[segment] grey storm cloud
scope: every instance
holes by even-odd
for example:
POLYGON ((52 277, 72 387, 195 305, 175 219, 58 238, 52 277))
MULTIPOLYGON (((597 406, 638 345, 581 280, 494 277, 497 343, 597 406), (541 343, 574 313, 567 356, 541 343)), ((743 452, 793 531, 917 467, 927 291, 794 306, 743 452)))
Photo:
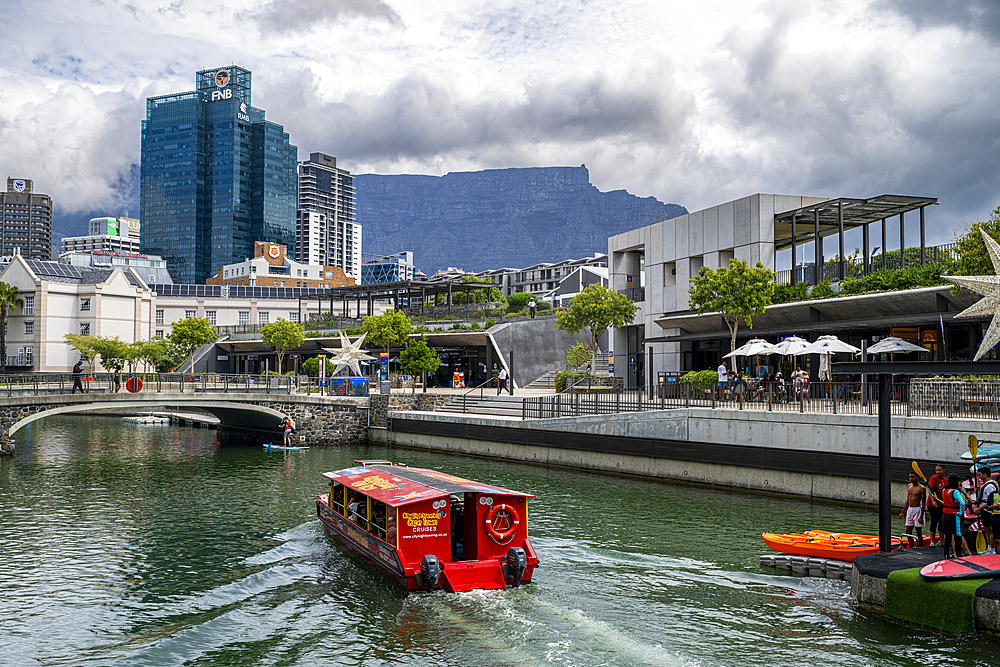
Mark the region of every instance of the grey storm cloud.
POLYGON ((929 29, 947 25, 955 26, 967 32, 979 34, 993 43, 1000 42, 1000 3, 995 0, 877 0, 876 7, 880 6, 895 12, 911 21, 919 29, 929 29))
POLYGON ((314 24, 335 21, 339 19, 362 18, 387 22, 392 25, 401 26, 402 20, 398 13, 390 6, 381 0, 272 0, 256 11, 249 11, 238 13, 237 18, 255 23, 261 33, 284 33, 307 29, 314 24))
POLYGON ((446 83, 422 73, 410 73, 395 81, 379 95, 351 97, 351 103, 326 104, 317 100, 314 81, 307 71, 284 77, 268 95, 272 100, 268 118, 278 119, 281 107, 290 115, 284 124, 297 135, 311 136, 320 127, 328 141, 335 145, 343 156, 361 160, 396 159, 402 157, 421 159, 454 151, 473 151, 492 146, 558 141, 570 143, 625 137, 667 144, 685 124, 694 104, 674 83, 669 66, 643 70, 620 80, 599 73, 588 77, 538 82, 526 87, 519 96, 489 90, 469 100, 446 83))
POLYGON ((751 140, 752 150, 730 152, 723 169, 732 173, 766 173, 775 181, 795 181, 802 192, 820 195, 870 196, 887 192, 941 197, 951 213, 993 208, 996 195, 995 151, 1000 142, 1000 125, 995 123, 996 101, 1000 96, 1000 80, 995 76, 966 81, 962 77, 978 77, 985 72, 977 68, 973 74, 957 67, 950 80, 920 86, 919 76, 900 76, 900 56, 889 49, 871 48, 844 59, 836 51, 812 53, 807 59, 789 45, 795 35, 785 31, 785 22, 777 20, 766 30, 751 34, 732 28, 720 42, 720 52, 726 56, 711 75, 713 98, 721 105, 725 119, 739 135, 751 140))

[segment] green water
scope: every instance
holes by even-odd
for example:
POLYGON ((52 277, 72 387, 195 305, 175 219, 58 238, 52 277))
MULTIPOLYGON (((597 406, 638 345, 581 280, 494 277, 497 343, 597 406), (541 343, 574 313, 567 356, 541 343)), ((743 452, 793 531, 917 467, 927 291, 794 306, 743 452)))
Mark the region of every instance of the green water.
POLYGON ((912 630, 853 608, 846 582, 791 576, 758 567, 762 532, 823 528, 851 532, 875 532, 877 512, 802 501, 415 451, 360 447, 266 454, 257 448, 219 447, 214 431, 172 427, 128 426, 108 417, 52 417, 17 435, 17 454, 0 462, 0 665, 431 665, 435 666, 612 665, 996 665, 1000 645, 981 638, 912 630), (534 493, 529 529, 541 562, 531 585, 508 591, 409 595, 328 538, 315 518, 314 496, 327 487, 320 473, 348 466, 354 459, 384 457, 534 493))

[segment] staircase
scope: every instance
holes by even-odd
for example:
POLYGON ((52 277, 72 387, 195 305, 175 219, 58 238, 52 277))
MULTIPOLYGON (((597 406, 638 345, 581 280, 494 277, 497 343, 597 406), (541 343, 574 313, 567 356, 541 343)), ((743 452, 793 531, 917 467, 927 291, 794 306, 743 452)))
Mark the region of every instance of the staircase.
MULTIPOLYGON (((535 389, 546 389, 555 391, 555 376, 560 372, 567 370, 574 373, 585 373, 589 365, 589 362, 575 368, 568 368, 564 367, 556 370, 550 371, 530 383, 526 388, 535 389)), ((606 369, 609 362, 609 353, 605 352, 597 355, 596 360, 596 367, 599 369, 606 369)))
POLYGON ((481 397, 480 392, 476 391, 469 394, 457 395, 443 405, 436 408, 437 412, 445 412, 514 417, 520 419, 522 415, 522 399, 517 396, 511 396, 505 393, 498 396, 495 389, 486 388, 481 397))

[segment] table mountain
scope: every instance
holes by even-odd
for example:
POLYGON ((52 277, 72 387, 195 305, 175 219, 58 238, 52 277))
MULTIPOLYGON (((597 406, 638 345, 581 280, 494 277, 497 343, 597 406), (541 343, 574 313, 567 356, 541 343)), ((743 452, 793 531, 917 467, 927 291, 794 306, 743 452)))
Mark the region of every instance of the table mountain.
POLYGON ((363 226, 363 250, 365 254, 390 254, 408 250, 413 251, 416 266, 429 275, 451 265, 471 272, 503 267, 522 267, 607 252, 607 237, 688 213, 683 206, 662 203, 653 197, 639 198, 622 189, 603 193, 590 183, 586 166, 573 167, 516 168, 450 173, 443 176, 362 174, 355 177, 357 222, 363 226))

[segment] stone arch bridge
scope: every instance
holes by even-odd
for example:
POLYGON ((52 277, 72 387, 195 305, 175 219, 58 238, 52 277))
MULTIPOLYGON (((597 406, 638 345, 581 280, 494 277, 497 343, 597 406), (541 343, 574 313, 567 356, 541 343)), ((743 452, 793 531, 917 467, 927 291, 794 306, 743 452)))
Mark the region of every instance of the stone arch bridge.
POLYGON ((220 430, 232 434, 255 438, 281 438, 279 424, 287 415, 296 426, 296 436, 303 436, 311 446, 363 441, 367 435, 369 398, 325 397, 290 394, 236 393, 207 393, 187 391, 181 392, 103 394, 105 393, 29 395, 0 398, 0 440, 7 441, 18 431, 34 421, 53 415, 86 413, 112 409, 139 412, 177 408, 181 410, 196 408, 210 413, 220 419, 220 430))

